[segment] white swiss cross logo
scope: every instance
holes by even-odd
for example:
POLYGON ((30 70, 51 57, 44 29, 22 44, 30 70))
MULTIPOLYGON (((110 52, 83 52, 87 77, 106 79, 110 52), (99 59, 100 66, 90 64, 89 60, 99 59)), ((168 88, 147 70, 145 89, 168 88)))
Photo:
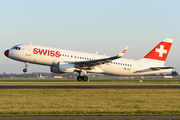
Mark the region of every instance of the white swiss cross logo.
POLYGON ((167 50, 164 49, 164 45, 160 45, 160 49, 156 48, 156 52, 159 52, 159 57, 163 57, 163 54, 167 54, 167 50))

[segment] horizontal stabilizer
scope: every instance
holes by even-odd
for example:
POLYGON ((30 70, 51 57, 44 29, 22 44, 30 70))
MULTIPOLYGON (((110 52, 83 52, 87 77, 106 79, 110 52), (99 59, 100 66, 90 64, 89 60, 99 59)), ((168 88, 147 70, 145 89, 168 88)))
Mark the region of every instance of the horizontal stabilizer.
POLYGON ((174 67, 151 67, 152 70, 156 70, 165 69, 174 69, 174 67))

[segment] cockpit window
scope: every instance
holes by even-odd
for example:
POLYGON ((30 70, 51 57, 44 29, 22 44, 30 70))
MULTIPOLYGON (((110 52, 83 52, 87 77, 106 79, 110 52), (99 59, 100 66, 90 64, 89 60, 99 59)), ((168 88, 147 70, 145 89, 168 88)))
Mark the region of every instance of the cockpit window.
POLYGON ((10 48, 12 49, 21 50, 21 48, 16 46, 12 47, 14 48, 10 48))

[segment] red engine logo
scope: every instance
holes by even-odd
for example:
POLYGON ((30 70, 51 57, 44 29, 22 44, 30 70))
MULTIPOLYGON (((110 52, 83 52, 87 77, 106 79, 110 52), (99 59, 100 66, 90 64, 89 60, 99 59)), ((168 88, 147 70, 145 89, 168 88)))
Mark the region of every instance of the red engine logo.
POLYGON ((53 57, 55 57, 59 58, 60 56, 60 52, 59 51, 49 50, 42 49, 38 48, 34 48, 33 53, 35 54, 44 55, 45 57, 45 55, 53 57))

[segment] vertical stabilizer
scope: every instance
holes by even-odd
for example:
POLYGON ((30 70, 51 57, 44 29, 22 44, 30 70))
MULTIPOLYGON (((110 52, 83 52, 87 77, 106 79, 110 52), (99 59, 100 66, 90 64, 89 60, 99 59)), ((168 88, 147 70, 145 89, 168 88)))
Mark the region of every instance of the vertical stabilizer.
POLYGON ((143 61, 154 62, 158 63, 158 65, 164 65, 165 62, 169 52, 174 39, 171 39, 167 38, 162 41, 152 50, 142 59, 143 61))

